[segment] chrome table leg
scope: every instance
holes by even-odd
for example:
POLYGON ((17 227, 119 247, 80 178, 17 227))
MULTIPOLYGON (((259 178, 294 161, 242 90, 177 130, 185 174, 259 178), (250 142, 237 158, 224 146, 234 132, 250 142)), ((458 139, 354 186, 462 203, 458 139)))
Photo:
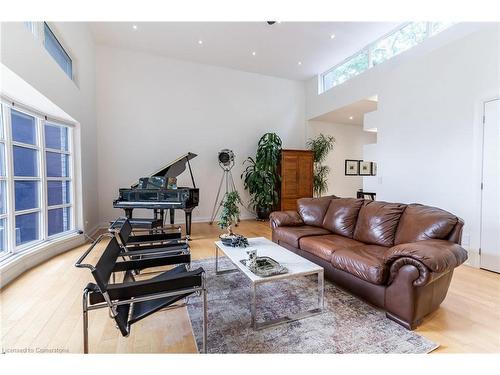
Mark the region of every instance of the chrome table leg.
POLYGON ((216 275, 231 273, 238 271, 237 267, 233 269, 219 270, 219 265, 218 267, 219 259, 219 248, 216 244, 215 247, 215 271, 216 275))
POLYGON ((208 329, 207 325, 208 321, 207 310, 207 291, 205 287, 202 292, 203 296, 203 337, 202 341, 203 341, 202 345, 202 349, 203 353, 207 353, 207 337, 208 329))
POLYGON ((251 300, 251 325, 255 330, 257 327, 256 308, 256 284, 254 283, 252 283, 251 300))
POLYGON ((215 245, 215 273, 218 274, 218 247, 219 246, 215 245))
POLYGON ((324 307, 324 271, 320 271, 322 272, 318 272, 318 309, 322 310, 324 307))
POLYGON ((252 289, 251 314, 252 318, 252 327, 257 330, 283 324, 314 316, 322 313, 324 306, 324 271, 322 270, 317 272, 318 282, 318 306, 312 309, 281 317, 275 319, 258 322, 256 316, 256 292, 255 283, 253 284, 252 289))

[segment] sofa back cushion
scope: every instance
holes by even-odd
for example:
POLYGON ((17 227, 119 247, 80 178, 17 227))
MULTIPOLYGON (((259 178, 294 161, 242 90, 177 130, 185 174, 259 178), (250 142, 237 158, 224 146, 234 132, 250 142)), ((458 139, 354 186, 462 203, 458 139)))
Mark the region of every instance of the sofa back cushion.
POLYGON ((297 210, 305 224, 320 227, 322 227, 324 217, 329 205, 332 199, 331 195, 327 197, 315 198, 302 198, 297 200, 297 210))
POLYGON ((364 201, 363 199, 345 198, 339 198, 331 201, 325 215, 323 222, 323 227, 334 233, 345 237, 352 238, 354 234, 354 231, 360 209, 364 201))
POLYGON ((406 209, 402 215, 398 226, 395 238, 395 244, 407 243, 432 239, 447 239, 453 229, 458 222, 458 218, 452 214, 439 208, 427 206, 419 204, 410 204, 406 209))
POLYGON ((360 210, 354 233, 354 239, 368 244, 372 244, 389 247, 393 246, 397 227, 401 216, 407 205, 396 203, 391 203, 376 201, 365 201, 360 210))

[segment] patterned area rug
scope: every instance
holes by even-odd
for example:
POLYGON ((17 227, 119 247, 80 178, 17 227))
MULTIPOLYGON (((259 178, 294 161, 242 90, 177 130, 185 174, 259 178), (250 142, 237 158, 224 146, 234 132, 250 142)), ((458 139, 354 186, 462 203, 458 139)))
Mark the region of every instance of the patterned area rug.
MULTIPOLYGON (((208 299, 208 353, 428 353, 437 348, 437 344, 405 328, 386 318, 384 312, 369 305, 325 280, 325 308, 322 314, 278 326, 255 330, 250 326, 250 283, 242 273, 238 272, 215 276, 214 259, 192 262, 192 269, 202 266, 207 273, 208 299)), ((314 307, 317 302, 317 277, 313 276, 263 284, 257 287, 257 321, 272 319, 314 307)), ((199 297, 191 297, 188 304, 188 309, 197 343, 201 349, 202 328, 201 301, 199 297)), ((231 262, 226 258, 220 258, 220 269, 234 268, 231 262)))

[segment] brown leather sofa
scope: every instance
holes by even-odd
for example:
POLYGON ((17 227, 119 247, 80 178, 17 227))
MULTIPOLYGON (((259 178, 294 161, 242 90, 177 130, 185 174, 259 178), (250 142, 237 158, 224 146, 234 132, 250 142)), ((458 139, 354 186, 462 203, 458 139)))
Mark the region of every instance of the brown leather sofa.
POLYGON ((297 204, 298 212, 292 211, 273 212, 270 217, 273 241, 290 250, 322 266, 328 279, 386 311, 386 316, 409 329, 414 329, 426 315, 437 309, 445 297, 452 278, 453 270, 467 259, 467 253, 460 245, 463 221, 449 212, 433 207, 416 204, 401 204, 350 198, 325 197, 300 199, 297 204))

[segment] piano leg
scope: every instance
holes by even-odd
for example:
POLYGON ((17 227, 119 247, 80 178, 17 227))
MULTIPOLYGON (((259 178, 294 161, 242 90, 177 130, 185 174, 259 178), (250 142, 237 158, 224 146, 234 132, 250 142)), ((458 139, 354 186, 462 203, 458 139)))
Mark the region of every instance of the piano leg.
POLYGON ((175 211, 172 207, 169 211, 170 211, 170 224, 172 225, 174 224, 175 216, 175 211))
POLYGON ((164 233, 164 227, 165 223, 164 218, 164 211, 166 210, 161 209, 160 212, 160 217, 161 223, 162 225, 160 230, 154 231, 160 233, 164 233))
POLYGON ((194 209, 190 208, 192 209, 185 209, 185 213, 186 229, 186 237, 189 241, 190 239, 191 230, 192 216, 192 210, 194 209))

